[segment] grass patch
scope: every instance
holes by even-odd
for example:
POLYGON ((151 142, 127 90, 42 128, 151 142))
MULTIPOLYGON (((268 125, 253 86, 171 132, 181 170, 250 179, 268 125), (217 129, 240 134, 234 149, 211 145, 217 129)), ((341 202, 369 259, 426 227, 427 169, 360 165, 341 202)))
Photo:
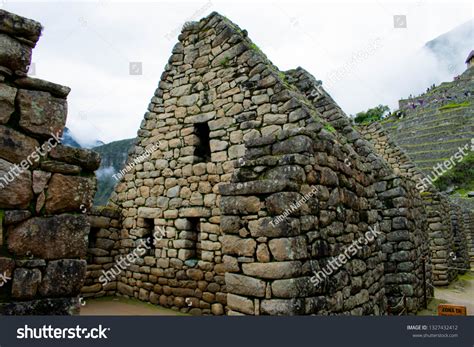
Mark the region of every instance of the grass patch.
POLYGON ((462 107, 466 107, 470 106, 470 102, 466 101, 467 102, 459 103, 450 103, 440 107, 439 108, 440 112, 442 110, 458 108, 462 107))
POLYGON ((227 56, 223 58, 219 63, 221 66, 227 68, 229 66, 229 62, 230 60, 228 56, 227 56))
POLYGON ((455 192, 465 197, 469 191, 474 191, 474 152, 471 151, 464 159, 437 180, 435 182, 436 187, 442 191, 446 190, 451 186, 456 186, 455 192))
POLYGON ((332 133, 335 133, 336 131, 336 130, 332 125, 328 124, 326 124, 325 126, 324 124, 324 129, 332 133))

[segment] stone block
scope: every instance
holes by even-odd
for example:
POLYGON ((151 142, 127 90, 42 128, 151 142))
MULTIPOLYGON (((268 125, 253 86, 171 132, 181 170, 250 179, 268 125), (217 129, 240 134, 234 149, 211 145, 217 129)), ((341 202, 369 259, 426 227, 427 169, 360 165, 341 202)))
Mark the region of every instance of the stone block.
POLYGON ((265 282, 261 280, 246 276, 237 274, 227 273, 225 275, 226 288, 228 293, 246 295, 244 296, 265 297, 265 282))
POLYGON ((86 270, 87 264, 85 260, 67 259, 63 259, 49 262, 46 268, 44 277, 38 289, 41 296, 50 297, 73 296, 79 294, 85 280, 86 270))
POLYGON ((39 258, 48 259, 75 258, 85 258, 87 253, 87 236, 89 232, 89 224, 85 215, 77 215, 63 214, 52 217, 35 217, 9 229, 7 241, 9 251, 18 256, 32 255, 39 258), (48 248, 43 246, 48 244, 48 248))

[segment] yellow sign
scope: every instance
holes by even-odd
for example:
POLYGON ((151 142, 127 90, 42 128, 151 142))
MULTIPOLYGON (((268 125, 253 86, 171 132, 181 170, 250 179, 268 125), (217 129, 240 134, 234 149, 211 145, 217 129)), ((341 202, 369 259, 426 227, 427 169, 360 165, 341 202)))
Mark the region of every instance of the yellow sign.
POLYGON ((438 307, 438 316, 466 316, 467 314, 466 306, 453 305, 449 304, 439 304, 438 307))

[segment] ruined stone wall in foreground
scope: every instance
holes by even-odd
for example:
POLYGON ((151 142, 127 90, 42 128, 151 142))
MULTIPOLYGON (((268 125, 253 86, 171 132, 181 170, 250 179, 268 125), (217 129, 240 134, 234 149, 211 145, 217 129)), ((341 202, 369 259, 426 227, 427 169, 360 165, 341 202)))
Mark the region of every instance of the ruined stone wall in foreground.
POLYGON ((66 121, 68 88, 49 82, 26 76, 33 49, 41 33, 41 25, 34 21, 0 10, 0 219, 0 310, 0 314, 11 315, 54 314, 62 315, 76 313, 78 306, 78 295, 84 282, 86 270, 87 240, 90 226, 86 215, 81 212, 90 208, 95 190, 94 170, 99 166, 100 157, 92 151, 67 147, 59 144, 57 137, 61 135, 66 121))

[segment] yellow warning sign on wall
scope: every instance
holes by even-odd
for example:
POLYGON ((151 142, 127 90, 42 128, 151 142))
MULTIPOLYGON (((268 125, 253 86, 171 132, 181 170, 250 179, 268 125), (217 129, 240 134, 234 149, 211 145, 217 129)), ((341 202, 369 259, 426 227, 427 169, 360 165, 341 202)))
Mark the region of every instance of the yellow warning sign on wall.
POLYGON ((438 307, 438 316, 466 316, 467 314, 466 306, 453 305, 449 304, 439 304, 438 307))

